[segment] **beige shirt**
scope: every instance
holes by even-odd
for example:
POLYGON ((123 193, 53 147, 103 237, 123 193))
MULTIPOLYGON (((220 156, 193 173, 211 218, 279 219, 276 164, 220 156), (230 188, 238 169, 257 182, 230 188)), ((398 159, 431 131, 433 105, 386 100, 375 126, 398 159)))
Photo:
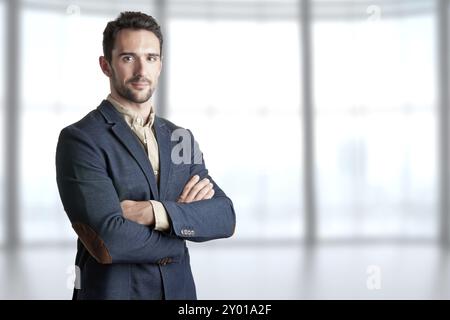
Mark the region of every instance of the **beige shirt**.
MULTIPOLYGON (((151 106, 150 114, 146 122, 139 113, 131 109, 125 107, 116 100, 110 95, 108 95, 107 99, 115 108, 118 112, 122 114, 126 122, 130 127, 133 132, 139 139, 147 154, 153 170, 158 185, 159 187, 159 150, 158 143, 155 136, 153 124, 154 124, 155 114, 153 106, 151 106)), ((155 230, 162 231, 166 231, 170 228, 167 212, 161 202, 153 200, 149 200, 152 204, 155 218, 155 230)))

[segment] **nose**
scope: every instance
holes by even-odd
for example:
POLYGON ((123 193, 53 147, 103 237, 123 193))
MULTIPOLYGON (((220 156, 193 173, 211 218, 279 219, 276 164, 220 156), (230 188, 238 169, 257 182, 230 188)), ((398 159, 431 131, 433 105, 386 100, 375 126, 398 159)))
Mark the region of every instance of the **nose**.
POLYGON ((134 73, 135 76, 145 76, 145 66, 146 66, 145 62, 145 58, 140 58, 136 60, 135 68, 134 73))

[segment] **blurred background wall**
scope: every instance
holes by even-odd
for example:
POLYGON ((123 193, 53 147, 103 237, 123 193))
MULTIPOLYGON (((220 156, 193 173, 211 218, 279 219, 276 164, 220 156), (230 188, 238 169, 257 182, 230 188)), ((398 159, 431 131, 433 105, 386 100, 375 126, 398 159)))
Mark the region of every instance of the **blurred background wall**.
POLYGON ((235 237, 199 245, 190 244, 194 275, 200 299, 450 298, 449 235, 449 163, 448 36, 449 2, 445 0, 231 0, 134 0, 126 1, 0 0, 0 121, 0 181, 0 299, 70 299, 76 238, 62 207, 55 182, 55 150, 59 131, 94 109, 109 92, 108 80, 98 68, 103 28, 122 11, 139 10, 158 18, 165 37, 163 74, 155 99, 157 113, 192 131, 199 142, 212 176, 233 200, 238 219, 235 237))

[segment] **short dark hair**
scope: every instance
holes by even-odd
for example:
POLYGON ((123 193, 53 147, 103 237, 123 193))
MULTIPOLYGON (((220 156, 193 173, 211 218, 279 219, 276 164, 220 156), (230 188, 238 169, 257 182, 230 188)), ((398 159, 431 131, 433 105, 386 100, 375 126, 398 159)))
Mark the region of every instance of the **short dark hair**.
POLYGON ((123 29, 144 29, 153 32, 159 40, 160 46, 160 54, 162 54, 163 37, 158 23, 153 17, 141 12, 133 12, 127 11, 125 12, 121 12, 119 16, 115 20, 108 22, 108 23, 103 33, 103 53, 107 61, 111 63, 112 59, 112 52, 115 42, 116 37, 118 32, 123 29))

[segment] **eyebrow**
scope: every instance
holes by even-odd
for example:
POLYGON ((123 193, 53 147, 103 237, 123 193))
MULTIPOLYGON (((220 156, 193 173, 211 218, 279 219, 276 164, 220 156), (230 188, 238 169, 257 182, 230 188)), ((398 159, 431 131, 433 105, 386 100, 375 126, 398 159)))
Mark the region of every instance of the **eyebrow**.
MULTIPOLYGON (((119 54, 119 57, 127 55, 134 56, 134 57, 137 56, 135 53, 131 52, 123 52, 119 54)), ((148 53, 145 55, 155 57, 160 57, 160 54, 156 53, 148 53)))

